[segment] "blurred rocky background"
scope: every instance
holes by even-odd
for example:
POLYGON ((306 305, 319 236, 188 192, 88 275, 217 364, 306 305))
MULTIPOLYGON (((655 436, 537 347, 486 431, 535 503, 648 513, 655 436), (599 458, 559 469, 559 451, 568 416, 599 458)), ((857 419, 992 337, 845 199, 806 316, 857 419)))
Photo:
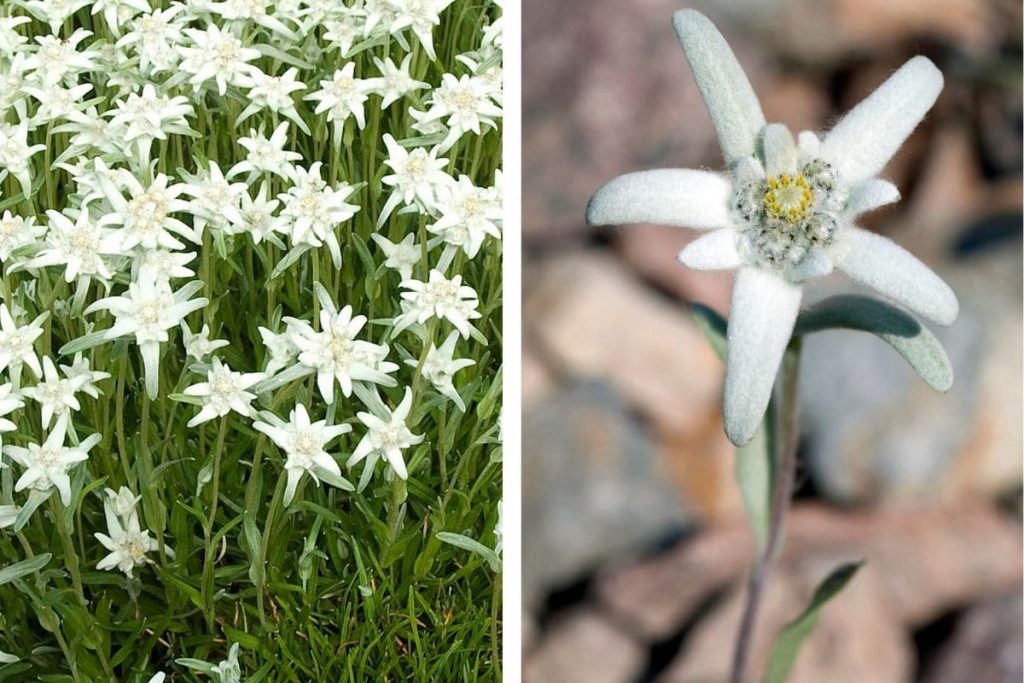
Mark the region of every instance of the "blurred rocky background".
MULTIPOLYGON (((792 682, 1015 683, 1022 680, 1022 311, 1021 4, 1015 0, 723 0, 698 4, 721 28, 753 82, 768 120, 822 131, 912 55, 925 54, 943 70, 947 85, 936 106, 884 173, 902 189, 903 202, 867 217, 866 226, 896 239, 940 273, 956 289, 963 310, 954 327, 939 331, 958 373, 953 390, 943 396, 932 391, 880 340, 857 333, 823 333, 805 343, 800 484, 789 535, 762 614, 755 659, 764 657, 772 633, 800 610, 820 578, 842 561, 865 558, 868 565, 824 614, 801 653, 792 682)), ((524 0, 524 460, 525 670, 529 683, 712 683, 725 680, 745 580, 755 549, 733 478, 733 450, 722 433, 719 402, 723 368, 691 321, 686 302, 699 301, 727 313, 732 275, 688 272, 677 264, 675 255, 694 235, 687 230, 650 226, 589 230, 582 221, 587 199, 600 184, 621 173, 655 167, 722 167, 713 131, 669 22, 679 4, 665 0, 524 0)), ((817 297, 853 288, 838 278, 816 286, 817 297)))

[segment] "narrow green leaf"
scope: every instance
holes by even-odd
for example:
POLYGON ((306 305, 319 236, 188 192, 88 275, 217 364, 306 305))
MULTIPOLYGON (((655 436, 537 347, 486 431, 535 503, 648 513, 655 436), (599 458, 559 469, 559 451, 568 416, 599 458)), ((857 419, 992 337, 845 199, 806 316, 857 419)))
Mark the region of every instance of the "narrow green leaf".
POLYGON ((39 570, 46 566, 52 557, 51 553, 43 553, 0 569, 0 585, 3 585, 39 570))
POLYGON ((106 336, 106 330, 90 333, 69 342, 62 346, 58 351, 59 355, 68 356, 76 353, 99 345, 104 343, 108 340, 106 336))
POLYGON ((501 560, 494 551, 475 540, 463 535, 447 532, 439 532, 436 535, 439 540, 462 549, 478 554, 486 560, 494 572, 500 571, 501 567, 501 560))
POLYGON ((772 486, 774 469, 778 461, 774 409, 774 400, 769 406, 762 424, 749 444, 736 450, 735 475, 751 525, 755 533, 759 547, 763 548, 767 538, 771 512, 772 486))
POLYGON ((801 313, 796 323, 795 334, 807 334, 824 330, 840 328, 872 333, 887 343, 901 355, 929 385, 940 391, 946 391, 951 387, 953 380, 952 368, 946 352, 936 337, 909 314, 890 304, 871 297, 858 295, 842 295, 826 299, 801 313))
POLYGON ((807 608, 781 631, 772 650, 763 683, 784 683, 792 668, 800 646, 804 640, 813 630, 816 625, 820 611, 825 604, 842 590, 863 564, 863 561, 841 565, 825 578, 816 590, 807 608))
POLYGON ((709 307, 695 302, 691 307, 691 311, 699 328, 715 352, 724 363, 726 355, 727 339, 727 322, 723 317, 709 307))

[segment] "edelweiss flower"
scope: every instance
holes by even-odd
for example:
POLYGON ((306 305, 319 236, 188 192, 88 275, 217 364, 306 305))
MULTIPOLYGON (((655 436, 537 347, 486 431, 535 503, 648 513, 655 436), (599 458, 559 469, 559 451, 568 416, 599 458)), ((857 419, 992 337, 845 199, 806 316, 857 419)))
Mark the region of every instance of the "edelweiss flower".
POLYGON ((440 13, 451 4, 454 0, 391 0, 395 13, 395 17, 389 28, 390 32, 394 34, 406 28, 410 28, 431 60, 436 60, 436 55, 433 43, 433 29, 440 24, 440 13))
POLYGON ((64 505, 69 506, 71 502, 71 484, 68 472, 75 465, 88 459, 88 453, 101 439, 101 434, 93 434, 83 440, 76 446, 68 447, 64 445, 70 415, 64 414, 57 421, 53 429, 41 445, 31 444, 26 448, 8 445, 3 447, 3 453, 26 469, 13 488, 17 493, 27 488, 46 492, 52 488, 56 488, 64 505))
POLYGON ((385 254, 384 266, 398 271, 402 280, 411 279, 413 268, 423 260, 423 247, 415 242, 416 233, 409 233, 399 243, 394 243, 379 233, 373 233, 371 236, 385 254))
POLYGON ((195 47, 179 47, 178 52, 184 57, 180 67, 182 71, 191 75, 190 83, 198 88, 211 79, 216 81, 218 92, 222 96, 226 95, 228 84, 239 86, 246 82, 245 77, 250 77, 257 68, 248 63, 260 57, 259 50, 244 47, 238 38, 214 24, 208 24, 205 31, 194 29, 185 29, 185 33, 192 41, 195 47))
POLYGON ((190 428, 218 417, 222 417, 233 411, 246 416, 251 416, 255 413, 250 404, 257 396, 246 390, 265 378, 265 372, 245 373, 231 371, 229 366, 214 358, 207 376, 207 382, 198 383, 186 388, 183 393, 189 396, 202 397, 202 408, 186 425, 190 428))
POLYGON ((663 170, 634 173, 619 177, 597 191, 587 210, 589 224, 657 223, 715 230, 689 245, 679 256, 684 265, 701 270, 738 269, 729 321, 724 410, 726 433, 738 446, 749 442, 761 421, 800 307, 802 282, 838 269, 858 282, 943 325, 951 324, 959 312, 955 294, 931 270, 893 242, 855 226, 856 216, 899 199, 899 191, 890 183, 876 177, 935 101, 943 85, 942 75, 929 60, 916 56, 820 138, 812 132, 801 132, 797 143, 782 124, 766 124, 758 100, 729 47, 708 19, 690 9, 675 14, 673 23, 715 127, 729 171, 723 174, 697 170, 663 170))
POLYGON ((275 333, 266 327, 259 327, 258 329, 268 356, 265 374, 269 376, 286 367, 292 365, 299 352, 292 340, 292 332, 275 333))
POLYGON ((350 116, 354 117, 361 131, 365 126, 364 104, 368 98, 368 94, 376 88, 377 79, 359 79, 354 76, 355 62, 349 62, 342 69, 335 71, 331 79, 320 81, 320 90, 307 95, 304 99, 319 102, 313 112, 318 115, 329 111, 328 118, 334 125, 335 134, 340 139, 343 124, 350 116))
POLYGON ((213 667, 213 671, 219 676, 219 683, 241 683, 241 671, 238 659, 239 643, 234 643, 229 650, 228 658, 217 665, 213 667))
POLYGON ((364 316, 353 316, 352 306, 346 306, 339 311, 325 310, 320 311, 320 323, 321 331, 317 331, 304 321, 292 318, 285 319, 289 326, 290 340, 299 351, 298 360, 301 364, 316 371, 318 388, 326 403, 334 403, 334 382, 338 383, 345 398, 351 395, 354 381, 370 382, 394 387, 396 381, 372 365, 361 362, 361 356, 377 349, 378 345, 356 338, 368 319, 364 316))
POLYGON ((13 251, 19 247, 34 243, 42 237, 45 231, 44 227, 35 223, 35 217, 31 216, 26 218, 18 215, 14 215, 9 211, 5 211, 0 219, 0 260, 5 262, 9 260, 13 251))
POLYGON ((430 107, 420 121, 420 125, 426 125, 433 121, 443 121, 449 131, 440 146, 440 151, 447 151, 461 136, 470 131, 477 135, 482 135, 481 125, 496 128, 495 119, 502 117, 502 110, 493 101, 491 96, 492 88, 491 84, 478 77, 467 75, 457 78, 452 74, 443 74, 441 85, 432 93, 430 107))
POLYGON ((286 193, 278 196, 285 205, 280 215, 287 220, 287 226, 293 245, 305 244, 317 248, 326 242, 336 268, 341 268, 341 251, 335 230, 339 224, 352 218, 361 207, 345 202, 354 192, 354 188, 346 183, 340 183, 334 188, 329 187, 321 178, 321 162, 316 162, 307 170, 295 168, 296 182, 286 193))
MULTIPOLYGON (((453 358, 456 343, 459 335, 457 331, 452 331, 439 349, 432 342, 422 367, 422 375, 443 395, 451 399, 458 407, 460 411, 465 412, 466 408, 464 401, 453 384, 453 377, 455 373, 462 369, 475 365, 475 361, 468 359, 457 359, 453 358)), ((420 364, 418 359, 407 359, 406 364, 412 367, 416 367, 420 364)))
POLYGON ((407 479, 408 475, 402 451, 423 441, 425 435, 415 435, 408 428, 406 424, 412 405, 412 392, 410 388, 406 388, 403 399, 397 407, 383 418, 364 412, 358 412, 357 417, 368 428, 368 432, 359 443, 347 463, 349 469, 369 456, 374 456, 368 467, 372 468, 378 457, 384 457, 397 476, 402 479, 407 479))
POLYGON ((28 145, 27 140, 28 129, 25 121, 14 127, 5 127, 0 124, 0 182, 9 174, 19 181, 22 192, 27 196, 31 194, 31 170, 30 161, 33 156, 47 147, 42 144, 28 145))
POLYGON ((77 386, 78 390, 93 398, 98 398, 100 392, 95 383, 111 377, 110 373, 91 369, 90 359, 84 358, 80 352, 75 354, 71 365, 59 365, 60 370, 64 372, 66 378, 77 386))
POLYGON ((121 236, 92 218, 86 205, 79 209, 74 222, 62 213, 52 210, 46 211, 51 226, 46 237, 46 247, 34 258, 24 264, 25 268, 30 269, 58 265, 65 265, 64 280, 69 283, 80 277, 95 278, 107 283, 113 276, 113 272, 104 257, 122 254, 121 236))
POLYGON ((167 330, 178 325, 188 314, 205 306, 209 301, 205 298, 190 299, 203 286, 201 282, 193 282, 174 293, 166 280, 157 279, 151 271, 144 269, 139 274, 138 279, 130 284, 125 295, 99 299, 85 309, 86 314, 101 310, 108 310, 114 315, 115 323, 103 336, 109 341, 132 334, 140 348, 144 366, 147 394, 155 399, 158 393, 160 344, 168 339, 167 330))
POLYGON ((229 345, 229 341, 218 339, 212 340, 209 338, 210 332, 209 324, 204 324, 198 333, 192 333, 186 322, 182 322, 180 326, 182 333, 183 343, 187 356, 193 358, 198 361, 202 361, 215 350, 229 345))
POLYGON ((15 423, 3 417, 23 407, 24 403, 23 399, 14 391, 12 383, 6 383, 0 386, 0 433, 14 431, 18 428, 15 423))
POLYGON ((281 122, 268 139, 255 130, 250 130, 250 136, 238 138, 238 143, 248 151, 245 160, 234 165, 227 174, 228 179, 242 173, 250 173, 250 182, 258 173, 266 173, 276 175, 294 182, 296 177, 293 162, 302 159, 302 154, 286 150, 285 146, 289 139, 288 122, 281 122))
POLYGON ((440 150, 436 147, 428 151, 423 148, 415 148, 410 152, 397 143, 390 134, 385 134, 383 138, 389 157, 384 162, 395 172, 382 178, 383 184, 394 187, 377 220, 378 229, 382 226, 395 208, 401 203, 407 206, 416 206, 424 212, 428 212, 436 208, 438 189, 452 183, 452 179, 443 169, 448 165, 448 159, 436 157, 440 150))
POLYGON ((431 84, 413 79, 410 72, 411 64, 413 55, 410 53, 405 56, 400 65, 396 66, 390 57, 383 61, 377 57, 372 58, 381 75, 374 92, 382 96, 381 109, 386 109, 393 103, 408 94, 417 90, 429 88, 431 84))
POLYGON ((462 249, 469 258, 475 258, 487 235, 498 239, 502 238, 499 226, 502 220, 502 211, 501 198, 494 188, 476 188, 468 176, 461 176, 458 183, 452 185, 442 192, 438 204, 439 219, 427 228, 430 233, 441 235, 446 243, 462 249))
POLYGON ((37 378, 42 376, 42 369, 37 355, 34 349, 34 342, 43 332, 42 325, 48 316, 50 312, 43 313, 26 325, 19 327, 5 303, 0 303, 0 371, 8 369, 12 379, 17 387, 20 376, 22 366, 26 364, 37 378))
POLYGON ((236 121, 236 126, 250 116, 264 109, 284 115, 295 123, 305 133, 309 136, 310 130, 297 111, 292 93, 306 89, 306 85, 295 79, 298 71, 294 66, 279 76, 272 76, 258 71, 241 78, 242 87, 249 88, 248 97, 250 101, 236 121))
POLYGON ((79 411, 81 406, 74 394, 82 390, 83 378, 79 377, 74 379, 61 377, 52 359, 48 355, 42 358, 44 379, 35 386, 22 389, 22 394, 36 401, 41 407, 42 428, 47 428, 54 416, 61 417, 67 415, 72 411, 79 411))
MULTIPOLYGON (((106 488, 107 497, 104 501, 104 511, 109 534, 97 533, 93 534, 109 552, 97 565, 98 570, 120 569, 130 579, 133 575, 134 569, 148 562, 147 553, 157 551, 160 546, 158 541, 150 537, 147 530, 142 529, 135 506, 138 500, 127 488, 123 487, 118 493, 106 488)), ((165 551, 169 556, 174 557, 173 551, 165 546, 165 551)))
POLYGON ((102 172, 99 177, 104 196, 113 209, 104 216, 104 222, 123 226, 120 234, 124 251, 138 246, 150 250, 161 248, 172 250, 181 250, 186 246, 173 235, 176 234, 194 243, 199 243, 199 238, 188 225, 172 216, 176 213, 188 212, 190 203, 180 198, 187 186, 180 184, 168 185, 170 179, 162 173, 157 174, 150 185, 146 188, 131 173, 121 176, 128 198, 123 197, 122 189, 115 186, 102 172))
POLYGON ((276 425, 260 421, 254 422, 253 428, 269 436, 286 453, 287 459, 285 466, 287 475, 287 482, 283 502, 287 506, 293 498, 298 484, 303 474, 308 473, 318 484, 322 478, 332 482, 342 477, 338 463, 325 449, 326 445, 341 435, 352 431, 351 425, 343 424, 328 426, 326 420, 311 423, 305 406, 297 404, 289 416, 289 422, 276 425))
POLYGON ((477 310, 479 303, 475 289, 462 285, 462 275, 456 275, 450 280, 437 270, 431 270, 428 281, 406 280, 401 283, 402 287, 409 290, 401 295, 408 307, 394 322, 393 334, 397 334, 414 323, 423 323, 432 318, 446 319, 454 325, 464 338, 468 337, 471 326, 468 321, 482 316, 477 310))

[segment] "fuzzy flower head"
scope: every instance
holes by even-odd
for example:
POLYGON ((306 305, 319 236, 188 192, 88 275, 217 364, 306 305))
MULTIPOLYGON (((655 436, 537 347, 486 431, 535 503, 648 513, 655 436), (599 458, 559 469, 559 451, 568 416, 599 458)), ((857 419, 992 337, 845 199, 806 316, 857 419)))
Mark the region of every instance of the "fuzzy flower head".
POLYGON ((218 417, 222 417, 233 411, 249 417, 255 412, 250 404, 257 396, 246 390, 266 377, 263 372, 249 373, 234 372, 217 358, 214 358, 207 376, 207 381, 187 387, 184 391, 185 395, 199 397, 203 403, 200 411, 186 424, 190 428, 218 417))
POLYGON ((284 504, 288 505, 293 499, 299 482, 304 474, 308 474, 318 482, 322 479, 336 481, 341 478, 340 468, 336 460, 325 450, 327 445, 341 435, 352 431, 352 426, 347 424, 329 425, 324 421, 311 422, 306 407, 299 403, 292 411, 287 423, 276 424, 260 421, 254 423, 254 428, 270 437, 278 447, 285 451, 287 458, 285 466, 287 477, 287 483, 284 495, 284 504))
MULTIPOLYGON (((134 569, 149 562, 147 553, 157 551, 160 547, 158 541, 150 537, 148 530, 142 528, 135 505, 139 499, 128 489, 123 487, 117 492, 107 488, 104 509, 108 530, 107 534, 97 533, 93 534, 109 552, 97 565, 97 569, 104 570, 118 569, 131 579, 134 569)), ((173 558, 174 552, 165 547, 165 551, 173 558)))
POLYGON ((3 447, 3 453, 23 467, 25 471, 15 484, 14 490, 17 492, 28 489, 46 492, 54 488, 58 490, 62 503, 66 506, 71 505, 71 484, 69 472, 74 466, 88 459, 89 452, 101 439, 101 435, 94 434, 83 440, 76 446, 65 446, 65 440, 70 417, 65 413, 57 421, 54 427, 42 444, 29 444, 27 448, 8 445, 3 447))
POLYGON ((959 313, 955 294, 931 270, 895 243, 856 226, 858 215, 900 199, 896 187, 877 176, 931 107, 942 88, 943 76, 930 61, 920 56, 910 60, 823 136, 805 130, 795 138, 784 125, 766 123, 758 100, 728 45, 708 19, 691 9, 675 13, 673 23, 715 127, 728 169, 725 173, 680 169, 647 171, 620 176, 598 190, 587 209, 589 224, 656 223, 711 231, 690 244, 680 255, 681 263, 698 270, 738 269, 729 320, 724 409, 726 432, 734 444, 743 445, 752 439, 768 404, 776 374, 799 312, 803 282, 839 270, 855 281, 940 324, 950 325, 959 313))
POLYGON ((358 445, 346 465, 351 468, 369 456, 376 458, 383 457, 400 479, 407 479, 408 474, 402 452, 406 449, 422 442, 425 437, 411 433, 406 423, 412 406, 412 390, 406 387, 403 399, 394 410, 389 410, 387 416, 381 417, 364 412, 357 413, 358 419, 369 429, 358 445))

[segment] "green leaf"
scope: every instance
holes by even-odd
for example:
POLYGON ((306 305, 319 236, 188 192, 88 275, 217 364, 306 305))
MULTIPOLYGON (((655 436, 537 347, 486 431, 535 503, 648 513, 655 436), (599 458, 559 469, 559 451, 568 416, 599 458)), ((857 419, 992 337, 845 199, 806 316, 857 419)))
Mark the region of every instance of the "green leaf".
POLYGON ((48 564, 52 556, 50 553, 43 553, 26 560, 21 561, 0 569, 0 585, 3 585, 22 577, 40 570, 48 564))
POLYGON ((817 622, 820 611, 825 604, 842 590, 863 564, 863 561, 841 565, 825 578, 816 590, 808 606, 797 618, 786 625, 779 635, 771 652, 763 683, 783 683, 789 674, 795 661, 799 648, 803 641, 813 630, 817 622))
POLYGON ((695 303, 690 305, 692 313, 699 328, 719 358, 724 362, 726 357, 727 337, 727 322, 723 317, 710 308, 701 304, 695 303))
POLYGON ((760 548, 764 547, 768 534, 771 512, 773 472, 778 462, 774 400, 769 405, 765 418, 749 444, 736 450, 735 476, 742 495, 746 510, 760 548))
POLYGON ((447 532, 440 532, 435 535, 439 540, 462 549, 475 553, 483 557, 488 563, 493 571, 498 572, 501 570, 501 560, 493 550, 483 545, 477 541, 464 535, 447 532))
POLYGON ((946 352, 936 337, 909 314, 892 305, 868 296, 854 295, 842 295, 827 299, 802 312, 797 320, 794 334, 806 334, 831 329, 850 329, 874 334, 894 348, 931 387, 944 392, 951 387, 953 380, 952 368, 946 352))
POLYGON ((69 342, 61 347, 58 351, 59 355, 69 356, 81 351, 97 346, 110 340, 106 337, 107 330, 102 331, 90 333, 69 342))

